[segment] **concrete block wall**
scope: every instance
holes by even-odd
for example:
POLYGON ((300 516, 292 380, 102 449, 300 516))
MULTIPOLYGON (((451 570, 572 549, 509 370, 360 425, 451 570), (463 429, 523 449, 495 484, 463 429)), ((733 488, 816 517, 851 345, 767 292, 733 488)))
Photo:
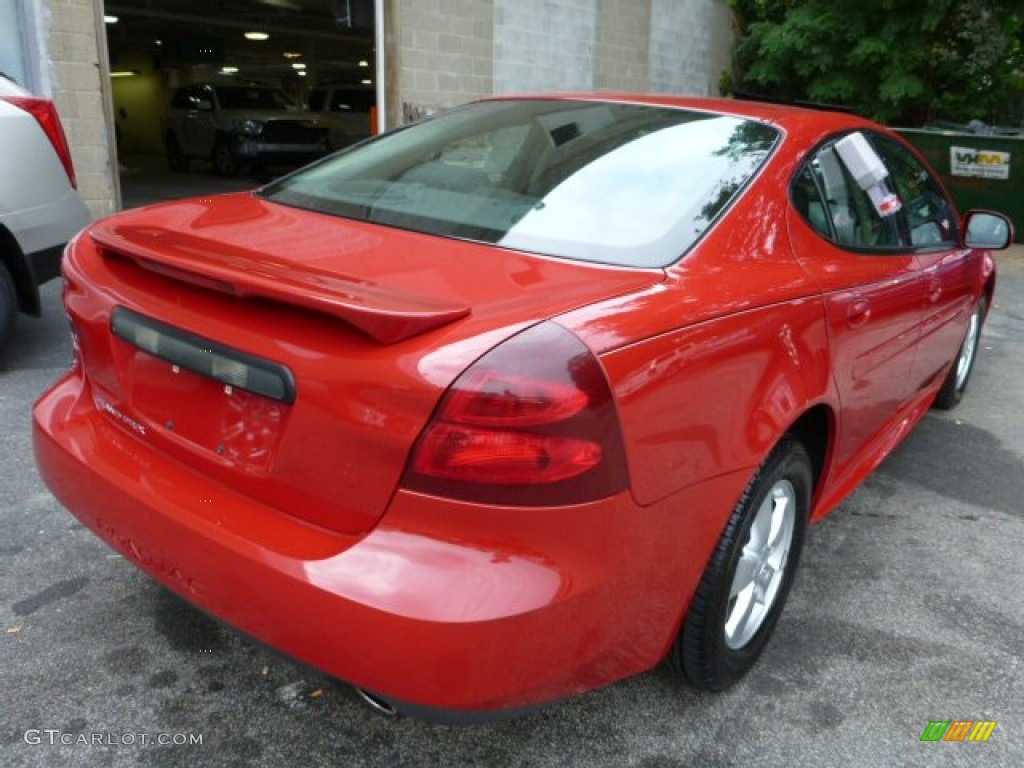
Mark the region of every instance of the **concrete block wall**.
POLYGON ((651 0, 651 22, 649 52, 649 88, 652 92, 681 93, 703 96, 719 96, 718 84, 722 71, 731 69, 732 15, 726 2, 719 0, 651 0))
POLYGON ((597 2, 593 0, 548 0, 528 2, 521 0, 494 0, 494 84, 496 93, 589 90, 594 88, 597 29, 597 2))
POLYGON ((401 123, 405 105, 426 110, 454 106, 493 92, 493 62, 494 0, 392 0, 385 6, 386 26, 392 51, 388 59, 393 71, 388 73, 390 126, 401 123))
POLYGON ((100 52, 105 43, 102 39, 102 5, 100 0, 37 0, 37 27, 40 33, 38 45, 47 49, 36 53, 49 65, 43 70, 44 92, 54 100, 69 142, 76 171, 79 192, 95 219, 113 213, 116 205, 116 175, 113 167, 108 123, 104 103, 110 84, 106 81, 105 56, 101 59, 100 52))
POLYGON ((600 90, 639 92, 649 90, 649 57, 648 50, 651 34, 651 0, 637 0, 633 2, 598 2, 597 60, 594 87, 600 90))
POLYGON ((731 49, 734 36, 732 15, 727 0, 386 0, 385 20, 388 43, 389 127, 434 111, 493 94, 585 90, 608 90, 664 92, 694 95, 717 95, 722 72, 731 68, 731 49))

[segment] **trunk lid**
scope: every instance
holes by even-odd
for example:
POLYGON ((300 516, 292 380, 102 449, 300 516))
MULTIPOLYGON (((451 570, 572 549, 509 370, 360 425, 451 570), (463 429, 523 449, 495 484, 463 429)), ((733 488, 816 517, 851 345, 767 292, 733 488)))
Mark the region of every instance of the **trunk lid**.
POLYGON ((621 269, 559 260, 350 221, 273 204, 247 193, 179 202, 128 212, 96 224, 69 249, 67 305, 77 330, 84 366, 96 406, 114 423, 153 449, 197 467, 231 489, 279 510, 348 534, 368 530, 383 513, 402 473, 410 447, 448 385, 473 360, 520 329, 565 311, 662 281, 662 271, 621 269))

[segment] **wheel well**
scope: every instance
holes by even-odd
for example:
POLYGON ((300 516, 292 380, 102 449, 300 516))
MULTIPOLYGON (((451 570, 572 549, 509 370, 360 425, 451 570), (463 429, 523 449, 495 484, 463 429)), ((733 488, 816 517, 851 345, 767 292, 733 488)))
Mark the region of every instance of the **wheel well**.
POLYGON ((990 276, 985 286, 983 291, 986 301, 986 313, 991 310, 993 303, 995 284, 995 280, 993 276, 990 276))
POLYGON ((788 433, 801 442, 810 457, 812 464, 814 484, 815 488, 819 486, 823 475, 830 445, 834 422, 831 409, 824 405, 817 405, 806 412, 789 428, 788 433))
POLYGON ((16 240, 6 227, 0 226, 0 261, 7 269, 14 283, 18 304, 19 311, 36 316, 40 313, 40 303, 38 290, 27 262, 16 240))

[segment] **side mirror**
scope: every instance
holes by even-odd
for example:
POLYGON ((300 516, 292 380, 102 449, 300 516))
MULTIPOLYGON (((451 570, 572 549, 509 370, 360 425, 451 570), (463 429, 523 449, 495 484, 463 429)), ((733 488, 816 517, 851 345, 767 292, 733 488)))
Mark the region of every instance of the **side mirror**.
POLYGON ((964 247, 1000 250, 1007 248, 1013 240, 1014 230, 1013 224, 1007 216, 995 212, 980 210, 972 210, 967 212, 963 222, 962 237, 964 247))

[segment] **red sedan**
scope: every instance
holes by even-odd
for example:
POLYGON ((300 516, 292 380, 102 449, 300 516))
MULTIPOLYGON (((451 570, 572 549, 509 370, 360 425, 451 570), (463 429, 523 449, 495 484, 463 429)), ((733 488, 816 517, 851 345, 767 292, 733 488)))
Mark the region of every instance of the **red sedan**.
POLYGON ((792 584, 806 527, 831 511, 899 443, 930 406, 953 407, 968 383, 996 276, 989 250, 1009 245, 1010 220, 988 211, 960 215, 934 174, 912 148, 882 127, 847 115, 721 100, 570 96, 484 100, 377 138, 249 193, 186 200, 126 212, 92 225, 69 246, 64 260, 65 302, 75 338, 75 364, 35 405, 35 450, 43 478, 68 509, 120 553, 178 594, 247 633, 363 689, 381 707, 445 720, 507 713, 575 694, 648 670, 668 658, 696 685, 721 690, 742 677, 765 647, 792 584))

